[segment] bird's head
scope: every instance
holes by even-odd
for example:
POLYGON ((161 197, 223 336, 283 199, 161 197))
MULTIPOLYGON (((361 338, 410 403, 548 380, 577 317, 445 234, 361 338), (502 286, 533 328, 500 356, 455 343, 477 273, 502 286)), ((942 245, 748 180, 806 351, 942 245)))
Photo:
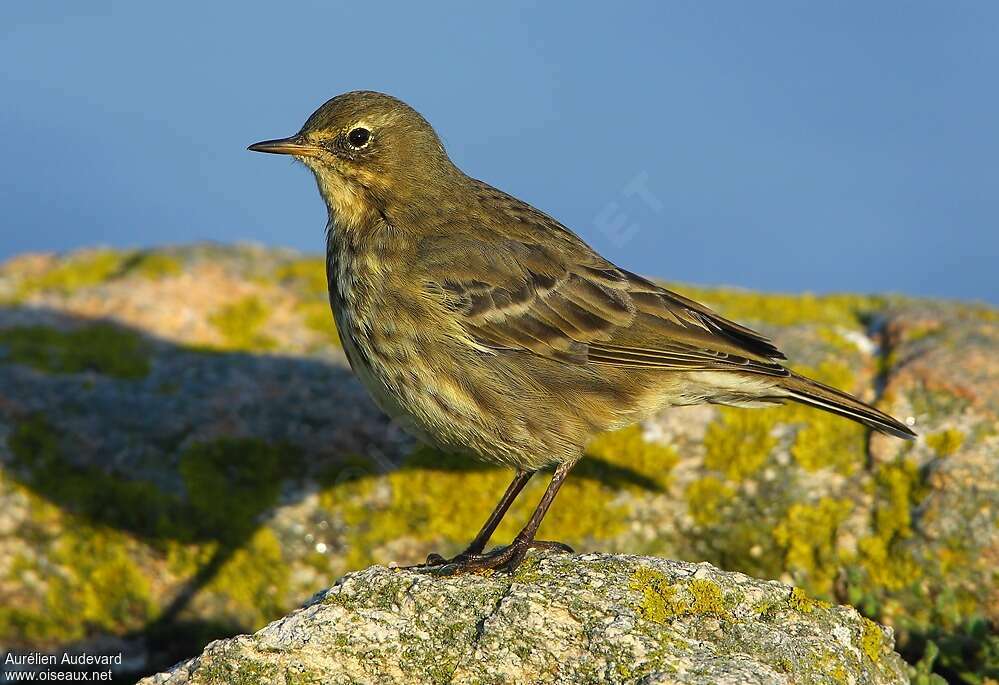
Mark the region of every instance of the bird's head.
POLYGON ((457 171, 432 127, 418 112, 400 100, 384 94, 370 91, 355 91, 340 95, 328 101, 312 114, 298 133, 288 138, 264 141, 248 146, 251 151, 291 155, 303 162, 314 172, 322 196, 339 223, 348 226, 364 224, 375 213, 390 213, 392 209, 430 200, 457 171))

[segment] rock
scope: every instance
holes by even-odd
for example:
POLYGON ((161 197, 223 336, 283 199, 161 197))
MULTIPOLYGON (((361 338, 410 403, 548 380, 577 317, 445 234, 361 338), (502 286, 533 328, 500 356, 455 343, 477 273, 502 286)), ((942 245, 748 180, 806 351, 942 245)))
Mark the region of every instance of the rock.
MULTIPOLYGON (((121 643, 134 679, 199 652, 209 641, 255 630, 297 607, 334 577, 373 564, 413 564, 432 552, 454 554, 468 542, 509 480, 509 473, 419 447, 379 412, 349 371, 331 323, 322 257, 253 246, 197 245, 141 251, 87 250, 63 256, 23 256, 0 266, 0 651, 80 651, 81 645, 121 643)), ((772 336, 798 369, 857 394, 913 424, 920 437, 911 444, 874 434, 838 417, 799 407, 752 410, 705 407, 671 408, 637 426, 599 437, 566 483, 541 533, 576 548, 710 562, 723 569, 794 584, 818 599, 850 605, 894 630, 899 650, 920 673, 934 670, 955 682, 978 683, 999 674, 999 314, 986 305, 873 295, 784 295, 673 285, 676 289, 772 336)), ((498 545, 514 536, 545 487, 540 476, 529 484, 495 535, 498 545)))
POLYGON ((835 607, 812 600, 790 587, 721 571, 709 565, 621 555, 532 555, 514 575, 442 577, 423 572, 373 567, 344 576, 335 586, 315 596, 306 606, 254 633, 212 643, 201 655, 139 682, 146 685, 250 683, 578 683, 711 684, 908 683, 904 662, 893 650, 893 634, 846 607, 835 607))

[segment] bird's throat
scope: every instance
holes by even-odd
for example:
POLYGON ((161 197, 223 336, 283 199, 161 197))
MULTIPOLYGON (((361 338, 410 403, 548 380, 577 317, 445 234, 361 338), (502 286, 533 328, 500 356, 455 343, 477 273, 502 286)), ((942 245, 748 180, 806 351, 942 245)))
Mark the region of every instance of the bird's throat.
POLYGON ((319 191, 327 206, 331 220, 335 223, 338 230, 358 230, 376 220, 378 213, 364 187, 357 181, 331 169, 313 165, 312 169, 315 175, 319 191))

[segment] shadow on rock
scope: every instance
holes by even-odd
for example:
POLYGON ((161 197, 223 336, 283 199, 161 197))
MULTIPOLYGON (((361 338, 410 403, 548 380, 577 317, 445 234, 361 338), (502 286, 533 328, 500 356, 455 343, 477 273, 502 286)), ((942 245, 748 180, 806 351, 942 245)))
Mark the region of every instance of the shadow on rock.
MULTIPOLYGON (((485 470, 491 467, 465 458, 420 459, 431 451, 409 452, 409 441, 376 409, 349 371, 331 360, 195 349, 110 322, 98 322, 43 308, 0 308, 0 435, 7 434, 0 448, 3 474, 90 529, 130 535, 166 556, 183 581, 166 596, 144 598, 128 591, 134 579, 124 572, 107 580, 107 588, 92 601, 107 603, 114 620, 98 612, 86 617, 85 601, 68 597, 63 629, 40 625, 37 618, 15 608, 7 609, 0 623, 12 626, 20 648, 36 648, 62 633, 64 646, 124 623, 139 624, 125 640, 141 641, 150 653, 142 670, 156 669, 199 650, 207 641, 256 627, 238 622, 203 620, 189 609, 199 594, 260 529, 262 520, 280 505, 293 504, 308 491, 307 483, 326 482, 325 474, 338 473, 337 482, 377 477, 393 469, 485 470), (196 544, 204 553, 188 559, 182 550, 196 544)), ((51 542, 73 539, 63 562, 79 575, 105 572, 92 560, 109 554, 96 534, 55 529, 51 542)), ((613 486, 626 485, 659 491, 656 482, 628 468, 593 458, 582 463, 577 475, 613 486)), ((289 607, 275 606, 275 615, 289 607)))

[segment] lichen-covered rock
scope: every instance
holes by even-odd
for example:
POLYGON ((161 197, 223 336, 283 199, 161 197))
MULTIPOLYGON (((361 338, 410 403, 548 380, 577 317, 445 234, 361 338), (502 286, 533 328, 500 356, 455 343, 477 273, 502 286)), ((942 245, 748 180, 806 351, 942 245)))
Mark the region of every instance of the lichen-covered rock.
MULTIPOLYGON (((253 246, 200 245, 144 251, 87 250, 65 256, 27 255, 0 266, 0 648, 60 651, 103 640, 125 645, 126 659, 145 674, 198 651, 211 639, 251 631, 288 612, 340 574, 372 564, 415 563, 431 552, 456 553, 468 542, 509 480, 508 472, 418 447, 379 412, 346 368, 326 300, 322 258, 253 246)), ((999 314, 984 305, 863 295, 777 295, 676 285, 677 289, 772 336, 798 369, 864 397, 912 424, 920 436, 913 444, 869 433, 844 419, 801 407, 752 410, 700 407, 670 409, 640 425, 598 438, 565 485, 544 524, 543 535, 579 548, 711 562, 721 568, 794 584, 820 600, 849 605, 894 629, 900 652, 922 673, 933 670, 956 682, 981 683, 999 676, 999 314)), ((496 534, 497 544, 514 536, 545 487, 541 477, 532 480, 496 534)))
POLYGON ((375 567, 348 575, 303 608, 251 635, 212 643, 202 655, 141 682, 150 685, 202 685, 287 683, 473 684, 560 683, 659 683, 716 685, 846 683, 872 685, 909 682, 903 660, 893 651, 892 632, 860 616, 854 609, 823 604, 790 587, 717 570, 713 566, 630 556, 532 554, 515 575, 445 577, 423 572, 375 567))

